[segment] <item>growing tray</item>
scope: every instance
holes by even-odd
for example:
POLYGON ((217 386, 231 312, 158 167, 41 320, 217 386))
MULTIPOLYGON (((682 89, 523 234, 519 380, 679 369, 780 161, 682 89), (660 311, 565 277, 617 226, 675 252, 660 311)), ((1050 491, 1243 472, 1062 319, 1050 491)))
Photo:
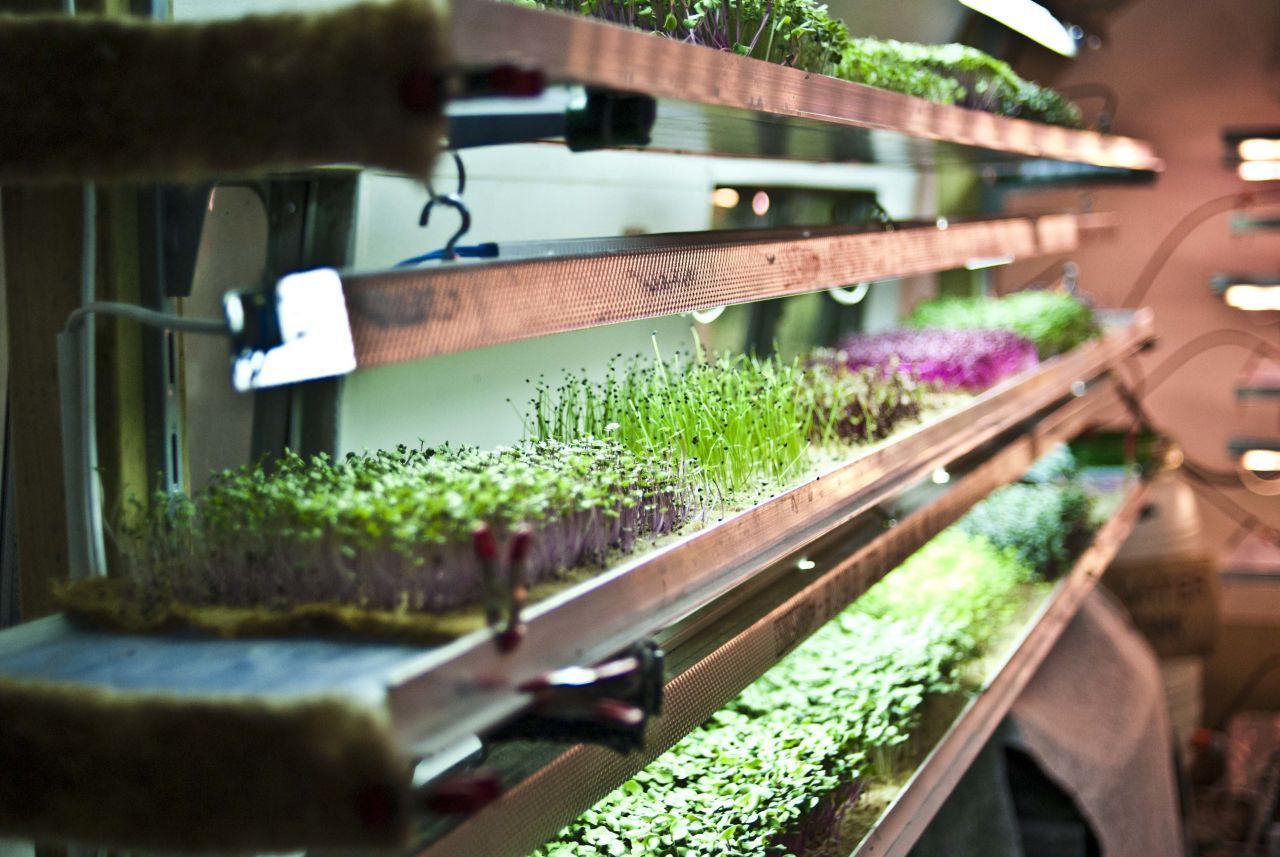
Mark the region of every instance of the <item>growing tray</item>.
POLYGON ((992 164, 1013 159, 1042 158, 1130 170, 1159 171, 1164 166, 1149 144, 1132 138, 1064 128, 960 108, 659 37, 644 32, 560 12, 520 7, 486 0, 453 0, 451 25, 454 56, 463 66, 510 62, 541 71, 552 81, 650 95, 659 100, 651 150, 825 161, 897 164, 927 169, 946 163, 992 164))
MULTIPOLYGON (((525 760, 491 755, 489 763, 533 770, 498 801, 449 830, 429 829, 423 857, 451 857, 481 853, 495 857, 523 857, 654 759, 721 707, 921 546, 994 489, 1017 478, 1047 449, 1078 434, 1120 402, 1110 382, 1102 382, 1084 397, 1054 411, 1015 438, 1001 437, 999 451, 974 463, 965 474, 901 511, 895 527, 887 530, 873 523, 825 546, 810 546, 804 555, 817 565, 812 576, 796 575, 795 555, 778 564, 789 572, 770 587, 716 615, 693 617, 662 639, 678 673, 668 684, 664 714, 650 726, 644 752, 622 756, 598 747, 579 745, 532 766, 525 760)), ((868 847, 881 848, 884 841, 907 847, 982 747, 982 718, 990 716, 992 729, 1031 675, 1131 527, 1141 498, 1136 485, 1119 511, 1096 535, 1092 547, 1080 557, 1005 661, 902 794, 914 794, 900 810, 896 801, 867 839, 868 847)))

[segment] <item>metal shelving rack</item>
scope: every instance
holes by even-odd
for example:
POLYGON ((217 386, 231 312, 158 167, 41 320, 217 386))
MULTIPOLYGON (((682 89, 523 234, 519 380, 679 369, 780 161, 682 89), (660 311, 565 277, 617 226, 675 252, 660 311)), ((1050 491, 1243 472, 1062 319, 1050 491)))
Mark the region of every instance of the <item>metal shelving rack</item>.
MULTIPOLYGON (((666 710, 648 724, 645 751, 626 755, 587 745, 495 750, 491 759, 519 772, 500 799, 465 819, 426 817, 419 844, 431 855, 523 855, 698 724, 988 492, 1015 479, 1048 447, 1073 437, 1122 401, 1110 370, 1154 339, 1152 317, 1140 311, 1112 322, 1104 338, 1049 361, 747 510, 625 562, 528 610, 524 642, 505 654, 484 629, 435 649, 315 640, 216 640, 189 636, 137 637, 80 629, 58 616, 0 633, 0 679, 11 682, 52 681, 124 696, 206 699, 209 694, 293 704, 337 696, 390 722, 387 740, 412 758, 447 754, 528 707, 522 685, 554 669, 597 662, 644 638, 656 637, 667 651, 666 710), (945 486, 933 486, 926 477, 944 465, 956 476, 945 486)), ((1087 233, 1106 230, 1105 218, 1061 214, 897 225, 892 231, 833 229, 657 236, 508 249, 504 261, 341 275, 360 369, 597 325, 799 293, 861 281, 946 270, 985 256, 1030 257, 1070 252, 1087 233)), ((1157 172, 1163 165, 1144 142, 977 113, 679 43, 591 20, 482 0, 453 0, 451 23, 454 58, 461 67, 510 62, 542 71, 555 83, 651 95, 658 103, 652 150, 935 167, 955 163, 979 166, 1041 158, 1122 170, 1157 172)), ((1077 564, 984 693, 975 700, 860 849, 859 854, 904 854, 1037 666, 1132 525, 1142 498, 1138 487, 1077 564)), ((272 813, 271 796, 263 795, 256 811, 272 813)))
POLYGON ((553 82, 650 95, 659 101, 651 149, 678 152, 824 161, 901 164, 928 169, 942 163, 991 164, 1030 157, 1125 170, 1160 171, 1164 166, 1149 144, 1132 138, 1058 127, 943 105, 880 89, 690 45, 582 17, 482 0, 453 0, 450 26, 456 61, 468 66, 512 62, 542 71, 553 82))

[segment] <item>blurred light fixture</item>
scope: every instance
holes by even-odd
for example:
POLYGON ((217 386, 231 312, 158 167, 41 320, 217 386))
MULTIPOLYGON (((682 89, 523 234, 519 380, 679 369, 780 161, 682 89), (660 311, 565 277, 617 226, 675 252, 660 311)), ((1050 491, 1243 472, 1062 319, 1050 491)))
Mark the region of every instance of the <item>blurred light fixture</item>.
POLYGON ((736 208, 740 201, 740 195, 738 191, 730 187, 721 187, 714 190, 712 194, 712 203, 714 207, 728 209, 736 208))
POLYGON ((1238 177, 1242 180, 1252 182, 1273 181, 1280 180, 1280 161, 1243 161, 1237 165, 1238 177))
POLYGON ((763 216, 769 211, 770 205, 770 199, 767 192, 762 190, 755 193, 752 199, 752 210, 756 216, 763 216))
POLYGON ((813 569, 817 566, 816 562, 806 558, 802 558, 797 563, 797 568, 802 571, 808 571, 813 569))
POLYGON ((1010 264, 1016 260, 1013 256, 1000 256, 996 257, 983 257, 973 258, 966 261, 964 266, 967 270, 972 271, 1010 264))
POLYGON ((1266 214, 1258 215, 1238 213, 1231 218, 1231 229, 1234 234, 1239 234, 1257 231, 1267 231, 1280 230, 1280 215, 1274 214, 1266 214))
POLYGON ((1214 275, 1211 285, 1214 292, 1221 295, 1228 306, 1245 311, 1280 311, 1280 276, 1272 275, 1230 274, 1214 275))
POLYGON ((938 467, 931 473, 931 480, 934 484, 941 485, 946 484, 950 481, 951 477, 949 473, 945 467, 938 467))
POLYGON ((1275 139, 1259 137, 1253 137, 1241 140, 1236 147, 1238 158, 1243 161, 1275 161, 1280 160, 1280 139, 1275 139))
POLYGON ((1227 128, 1222 133, 1225 159, 1228 165, 1234 166, 1240 179, 1251 182, 1280 180, 1280 127, 1255 127, 1251 128, 1227 128))
POLYGON ((1228 443, 1228 448, 1233 455, 1239 458, 1240 465, 1244 470, 1257 473, 1280 474, 1280 438, 1231 438, 1228 443))
POLYGON ((1266 399, 1280 398, 1280 362, 1269 360, 1263 360, 1242 376, 1236 387, 1237 400, 1266 399))
POLYGON ((1078 37, 1084 34, 1077 28, 1069 27, 1058 21, 1048 9, 1032 0, 959 0, 962 4, 993 19, 1056 53, 1069 57, 1076 57, 1078 50, 1078 37))

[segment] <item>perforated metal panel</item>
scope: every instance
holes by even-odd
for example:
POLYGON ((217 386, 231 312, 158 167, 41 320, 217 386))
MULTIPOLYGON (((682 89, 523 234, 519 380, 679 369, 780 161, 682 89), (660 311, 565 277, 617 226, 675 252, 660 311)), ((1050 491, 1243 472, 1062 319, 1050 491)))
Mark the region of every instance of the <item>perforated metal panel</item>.
POLYGON ((945 227, 919 225, 887 232, 832 234, 778 241, 759 238, 747 241, 737 232, 727 240, 712 233, 690 235, 666 244, 649 238, 632 251, 482 264, 455 263, 418 269, 343 276, 359 368, 366 368, 605 324, 653 317, 852 284, 861 281, 934 272, 959 267, 971 259, 998 256, 1026 257, 1067 252, 1077 247, 1079 231, 1074 215, 1049 215, 952 224, 945 227))

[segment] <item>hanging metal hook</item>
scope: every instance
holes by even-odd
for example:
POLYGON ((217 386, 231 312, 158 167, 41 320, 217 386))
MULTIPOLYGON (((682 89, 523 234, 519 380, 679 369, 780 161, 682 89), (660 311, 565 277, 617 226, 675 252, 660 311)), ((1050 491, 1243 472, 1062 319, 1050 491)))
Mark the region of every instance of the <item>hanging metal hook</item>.
POLYGON ((449 151, 455 163, 458 178, 456 190, 452 193, 438 195, 430 178, 426 181, 429 198, 423 209, 419 219, 419 226, 426 227, 429 223, 432 210, 436 203, 452 208, 458 212, 460 219, 459 227, 445 244, 441 256, 442 261, 452 261, 457 259, 458 255, 455 248, 459 240, 471 229, 471 215, 468 208, 462 198, 466 183, 466 173, 461 157, 456 150, 449 151))
MULTIPOLYGON (((869 292, 871 281, 861 281, 848 288, 832 287, 827 289, 828 296, 838 304, 844 306, 852 306, 861 302, 869 292)), ((893 232, 896 225, 887 210, 877 199, 871 199, 871 205, 873 209, 873 222, 877 223, 885 232, 893 232)), ((940 219, 940 228, 945 220, 940 219)))

